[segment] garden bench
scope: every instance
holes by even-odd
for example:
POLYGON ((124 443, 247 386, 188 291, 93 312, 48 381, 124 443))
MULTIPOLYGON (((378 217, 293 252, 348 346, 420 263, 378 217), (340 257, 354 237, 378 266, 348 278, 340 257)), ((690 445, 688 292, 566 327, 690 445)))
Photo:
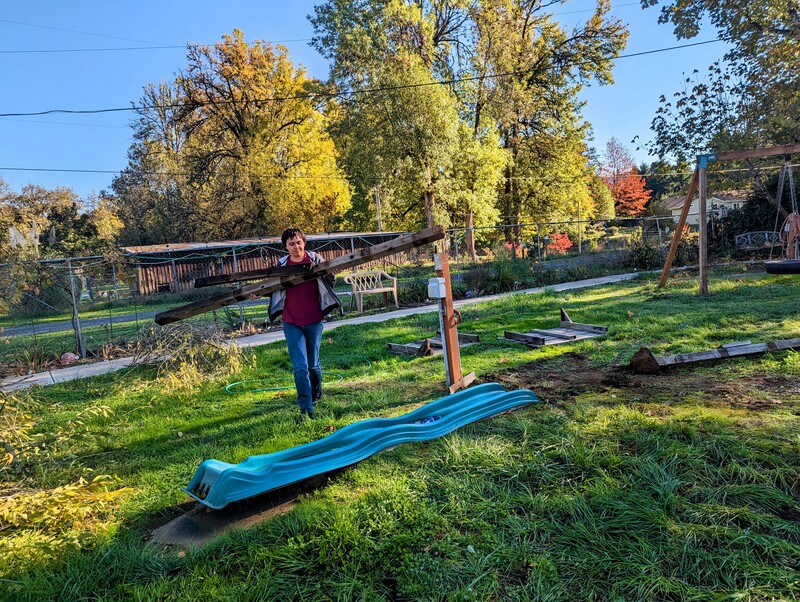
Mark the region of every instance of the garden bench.
POLYGON ((363 313, 363 295, 373 293, 382 293, 384 302, 384 305, 388 304, 388 293, 393 293, 395 306, 399 308, 397 292, 397 278, 392 276, 381 270, 369 270, 367 271, 357 272, 344 276, 343 280, 352 287, 351 300, 355 299, 358 312, 363 313))

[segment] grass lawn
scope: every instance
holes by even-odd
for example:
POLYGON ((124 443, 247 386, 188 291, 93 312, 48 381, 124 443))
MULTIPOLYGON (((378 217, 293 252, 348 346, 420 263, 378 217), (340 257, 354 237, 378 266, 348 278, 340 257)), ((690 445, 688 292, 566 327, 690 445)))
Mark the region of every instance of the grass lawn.
POLYGON ((800 337, 800 280, 787 276, 712 276, 710 298, 697 297, 697 279, 683 274, 660 290, 655 277, 571 292, 518 295, 463 308, 460 331, 480 334, 482 343, 462 350, 464 372, 477 372, 480 381, 533 390, 542 402, 470 425, 435 441, 405 444, 372 457, 301 496, 292 510, 246 530, 235 531, 202 547, 182 549, 149 543, 151 531, 192 507, 182 492, 201 460, 213 458, 232 462, 316 440, 351 422, 371 417, 400 415, 444 395, 442 359, 393 356, 386 346, 430 336, 439 324, 435 314, 335 329, 325 335, 322 352, 327 384, 315 421, 295 425, 295 400, 289 360, 283 342, 232 355, 214 374, 200 374, 190 360, 172 374, 144 368, 3 397, 0 433, 8 450, 0 493, 0 596, 17 600, 791 600, 800 598, 800 353, 784 352, 679 368, 658 376, 637 376, 625 369, 630 356, 643 345, 658 355, 704 350, 735 341, 761 342, 800 337), (497 340, 505 331, 556 326, 561 306, 577 322, 609 325, 606 337, 535 350, 497 340), (224 387, 235 380, 277 390, 228 394, 224 387))

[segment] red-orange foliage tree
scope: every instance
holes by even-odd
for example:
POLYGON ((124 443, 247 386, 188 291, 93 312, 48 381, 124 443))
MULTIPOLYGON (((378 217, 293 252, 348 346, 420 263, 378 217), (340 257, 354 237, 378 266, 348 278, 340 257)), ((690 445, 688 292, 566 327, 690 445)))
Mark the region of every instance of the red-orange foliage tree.
POLYGON ((632 158, 625 147, 613 137, 607 144, 604 160, 600 167, 600 173, 604 182, 609 189, 614 200, 616 215, 621 216, 635 216, 642 213, 653 192, 645 188, 646 183, 644 177, 640 175, 632 158))
POLYGON ((652 191, 645 189, 645 178, 639 174, 636 167, 632 167, 627 173, 618 178, 613 187, 608 185, 614 199, 616 212, 617 216, 636 216, 642 213, 647 203, 651 199, 652 191))
POLYGON ((547 244, 546 249, 548 253, 557 254, 563 254, 574 245, 569 238, 568 235, 560 233, 554 233, 549 236, 549 244, 547 244))

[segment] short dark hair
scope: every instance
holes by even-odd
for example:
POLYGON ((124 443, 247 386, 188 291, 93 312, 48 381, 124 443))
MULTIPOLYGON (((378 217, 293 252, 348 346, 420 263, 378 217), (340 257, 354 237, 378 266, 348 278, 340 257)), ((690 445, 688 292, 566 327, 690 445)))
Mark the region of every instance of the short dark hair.
POLYGON ((283 246, 286 247, 286 244, 289 239, 297 237, 301 238, 304 241, 306 241, 306 236, 300 228, 290 227, 285 230, 282 234, 281 238, 283 246))

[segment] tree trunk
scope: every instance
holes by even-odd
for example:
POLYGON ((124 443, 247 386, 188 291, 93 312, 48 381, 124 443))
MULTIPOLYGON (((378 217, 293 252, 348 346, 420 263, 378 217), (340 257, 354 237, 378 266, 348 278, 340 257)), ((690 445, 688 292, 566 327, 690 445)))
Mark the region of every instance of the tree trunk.
POLYGON ((465 225, 468 230, 466 234, 465 243, 467 247, 467 250, 473 262, 477 261, 476 251, 475 248, 474 233, 472 229, 474 226, 474 212, 469 211, 466 217, 466 221, 465 225))
POLYGON ((426 220, 426 227, 431 229, 434 225, 433 209, 435 202, 435 194, 433 190, 433 183, 430 166, 426 164, 426 178, 427 180, 426 189, 424 193, 424 212, 426 220))

